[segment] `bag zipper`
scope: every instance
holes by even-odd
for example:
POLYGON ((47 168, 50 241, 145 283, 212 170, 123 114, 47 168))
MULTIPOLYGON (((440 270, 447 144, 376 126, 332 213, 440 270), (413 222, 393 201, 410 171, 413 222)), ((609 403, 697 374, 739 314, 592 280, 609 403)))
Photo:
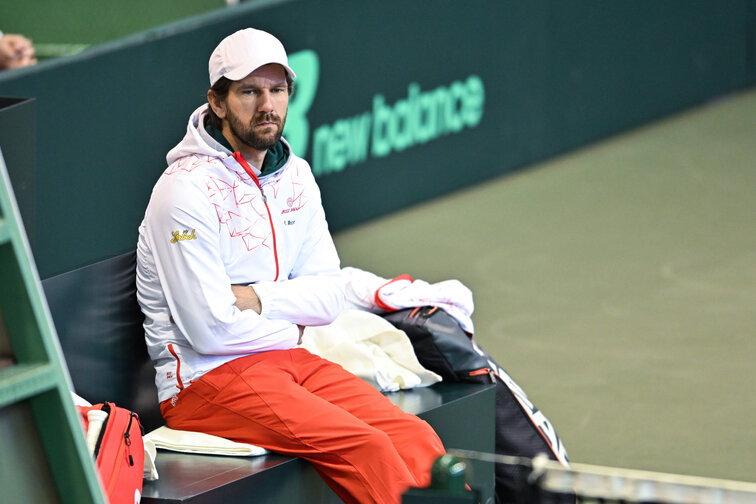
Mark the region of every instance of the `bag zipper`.
POLYGON ((137 414, 133 412, 129 412, 129 421, 123 434, 124 442, 119 448, 111 476, 106 488, 109 495, 115 482, 117 481, 117 476, 119 472, 120 466, 125 458, 124 455, 124 450, 126 450, 129 466, 133 467, 135 465, 130 447, 132 442, 129 430, 135 418, 139 424, 141 433, 144 432, 141 423, 139 422, 137 414))
POLYGON ((106 489, 107 494, 110 495, 114 484, 117 480, 117 477, 119 474, 120 465, 122 464, 124 445, 120 445, 110 477, 106 489))
POLYGON ((134 413, 132 411, 130 414, 129 422, 127 425, 126 430, 124 434, 124 442, 126 446, 130 466, 134 466, 134 463, 130 448, 131 445, 130 430, 134 417, 134 413))
POLYGON ((477 370, 475 370, 468 372, 468 376, 478 376, 486 374, 490 377, 492 383, 495 383, 495 377, 492 369, 488 367, 484 367, 477 370))

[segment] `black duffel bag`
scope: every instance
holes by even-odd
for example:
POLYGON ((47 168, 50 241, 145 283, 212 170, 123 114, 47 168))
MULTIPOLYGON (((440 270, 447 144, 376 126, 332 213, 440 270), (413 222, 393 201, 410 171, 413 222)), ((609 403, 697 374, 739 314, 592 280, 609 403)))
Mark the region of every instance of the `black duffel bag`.
MULTIPOLYGON (((496 383, 496 410, 495 453, 504 455, 531 458, 541 454, 568 466, 567 453, 553 426, 540 410, 534 406, 525 393, 503 369, 463 331, 457 322, 444 311, 435 307, 409 308, 381 315, 408 335, 419 361, 424 367, 441 375, 446 382, 496 383)), ((496 482, 495 491, 497 503, 535 502, 561 504, 574 502, 574 496, 539 493, 540 495, 525 495, 523 486, 526 476, 521 467, 496 464, 495 473, 496 482)))

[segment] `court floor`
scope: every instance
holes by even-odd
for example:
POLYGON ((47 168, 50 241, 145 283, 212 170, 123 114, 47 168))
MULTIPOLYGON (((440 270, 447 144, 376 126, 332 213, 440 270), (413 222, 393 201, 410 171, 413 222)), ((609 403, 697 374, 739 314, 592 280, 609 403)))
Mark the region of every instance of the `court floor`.
POLYGON ((390 278, 403 272, 430 281, 458 278, 474 291, 476 340, 514 377, 557 428, 573 461, 751 481, 756 481, 756 207, 756 90, 746 91, 512 174, 336 234, 343 265, 360 267, 390 278))

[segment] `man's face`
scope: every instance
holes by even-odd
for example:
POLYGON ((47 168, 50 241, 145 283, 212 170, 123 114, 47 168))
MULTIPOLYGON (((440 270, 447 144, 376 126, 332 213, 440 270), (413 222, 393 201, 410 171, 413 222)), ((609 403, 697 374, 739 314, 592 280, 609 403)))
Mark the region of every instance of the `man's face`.
POLYGON ((264 151, 270 148, 280 140, 285 124, 289 97, 285 71, 279 64, 270 64, 259 68, 243 79, 232 83, 225 104, 225 116, 229 129, 240 142, 258 151, 264 151))

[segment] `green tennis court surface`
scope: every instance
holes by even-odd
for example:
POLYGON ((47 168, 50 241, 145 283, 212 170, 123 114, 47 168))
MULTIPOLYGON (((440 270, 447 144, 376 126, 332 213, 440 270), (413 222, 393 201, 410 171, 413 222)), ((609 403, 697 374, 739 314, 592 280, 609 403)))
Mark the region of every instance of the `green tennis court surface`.
POLYGON ((429 281, 458 277, 475 292, 476 340, 504 366, 552 421, 575 462, 750 481, 756 481, 756 214, 756 90, 685 113, 522 171, 338 234, 336 240, 343 263, 390 277, 405 272, 429 281))

